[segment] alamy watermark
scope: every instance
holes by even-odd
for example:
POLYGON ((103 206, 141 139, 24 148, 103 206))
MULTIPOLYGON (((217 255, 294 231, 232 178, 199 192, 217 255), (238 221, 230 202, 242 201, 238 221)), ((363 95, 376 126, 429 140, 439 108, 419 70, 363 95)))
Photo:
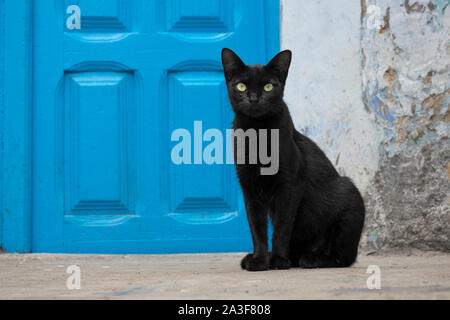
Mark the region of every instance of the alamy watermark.
POLYGON ((234 154, 236 154, 236 164, 255 164, 260 163, 262 166, 260 170, 261 175, 274 175, 278 172, 279 166, 279 129, 255 129, 251 128, 246 130, 240 129, 226 129, 225 150, 224 149, 224 138, 221 130, 217 129, 208 129, 203 133, 202 121, 194 121, 193 142, 192 141, 192 136, 189 130, 183 128, 179 128, 173 131, 171 135, 171 141, 179 142, 172 148, 171 155, 172 162, 177 165, 206 164, 210 165, 215 164, 234 164, 234 154), (209 143, 203 149, 203 142, 209 143), (192 143, 193 145, 193 162, 192 159, 192 143), (269 140, 269 130, 270 132, 270 143, 269 140))
POLYGON ((381 271, 379 266, 377 265, 369 265, 366 271, 367 274, 371 274, 367 279, 366 284, 368 289, 372 290, 375 289, 381 289, 381 271))
POLYGON ((75 265, 71 265, 67 267, 66 273, 71 275, 67 278, 66 283, 66 285, 68 290, 77 290, 81 289, 81 269, 79 266, 75 265))
POLYGON ((66 12, 66 13, 70 15, 67 19, 66 21, 66 25, 67 29, 72 30, 77 29, 77 30, 81 29, 81 10, 79 6, 77 5, 71 5, 67 7, 66 12))

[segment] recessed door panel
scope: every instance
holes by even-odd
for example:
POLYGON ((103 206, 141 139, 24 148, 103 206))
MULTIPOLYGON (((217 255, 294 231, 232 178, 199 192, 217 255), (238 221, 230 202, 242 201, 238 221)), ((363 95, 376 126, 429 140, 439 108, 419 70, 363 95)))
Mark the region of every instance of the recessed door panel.
POLYGON ((178 164, 171 163, 169 171, 171 191, 171 202, 170 209, 171 213, 183 212, 201 215, 206 219, 209 213, 214 212, 228 213, 237 210, 237 200, 233 175, 233 167, 226 164, 225 146, 226 142, 226 129, 231 121, 232 115, 224 94, 225 90, 224 78, 220 70, 212 70, 208 71, 186 71, 169 73, 169 85, 168 89, 170 133, 179 128, 185 128, 190 132, 191 154, 190 164, 178 164), (208 159, 210 155, 212 159, 208 159))
POLYGON ((128 121, 135 118, 133 114, 136 108, 133 97, 135 89, 133 83, 133 74, 128 72, 81 72, 77 73, 67 73, 65 77, 65 118, 64 126, 65 144, 64 160, 65 166, 65 214, 106 214, 133 213, 133 186, 135 182, 130 171, 135 161, 133 149, 129 142, 135 135, 133 125, 128 121))
POLYGON ((70 14, 75 13, 74 5, 80 9, 81 19, 81 25, 79 29, 67 29, 67 23, 65 23, 66 31, 69 32, 96 33, 104 33, 127 32, 132 31, 132 27, 135 16, 133 11, 136 1, 118 0, 65 0, 64 13, 70 12, 68 19, 70 19, 70 14))
POLYGON ((224 0, 195 0, 191 1, 175 0, 169 0, 167 3, 167 29, 172 32, 180 32, 217 33, 233 31, 233 10, 233 2, 224 0))

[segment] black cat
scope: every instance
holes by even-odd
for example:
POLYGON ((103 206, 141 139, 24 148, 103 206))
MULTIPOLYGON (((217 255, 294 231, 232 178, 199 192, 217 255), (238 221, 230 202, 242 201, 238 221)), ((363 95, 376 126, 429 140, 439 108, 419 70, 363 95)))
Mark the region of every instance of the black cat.
MULTIPOLYGON (((245 65, 233 51, 225 48, 222 52, 222 61, 230 102, 235 114, 233 129, 268 129, 279 129, 279 170, 273 175, 262 175, 260 169, 265 166, 259 161, 255 164, 235 164, 237 175, 243 192, 248 219, 253 240, 254 252, 247 255, 241 262, 241 267, 249 271, 255 271, 271 269, 289 269, 291 265, 306 268, 329 267, 347 267, 353 264, 357 256, 358 246, 364 222, 365 209, 363 200, 358 190, 349 178, 340 176, 326 156, 314 142, 295 129, 287 106, 283 100, 284 87, 291 60, 291 52, 287 50, 279 53, 266 65, 245 65), (274 229, 272 243, 272 251, 268 252, 268 215, 271 219, 274 229)), ((244 157, 249 158, 248 147, 244 157)))

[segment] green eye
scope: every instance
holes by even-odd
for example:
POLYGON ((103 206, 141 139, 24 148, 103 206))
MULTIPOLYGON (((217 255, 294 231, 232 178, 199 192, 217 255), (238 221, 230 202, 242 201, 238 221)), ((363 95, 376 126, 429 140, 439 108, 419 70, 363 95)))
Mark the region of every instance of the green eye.
POLYGON ((272 91, 273 87, 274 86, 270 83, 269 83, 264 86, 264 90, 267 92, 272 91))
POLYGON ((236 85, 238 86, 236 86, 239 91, 244 92, 247 88, 245 84, 241 82, 236 85))

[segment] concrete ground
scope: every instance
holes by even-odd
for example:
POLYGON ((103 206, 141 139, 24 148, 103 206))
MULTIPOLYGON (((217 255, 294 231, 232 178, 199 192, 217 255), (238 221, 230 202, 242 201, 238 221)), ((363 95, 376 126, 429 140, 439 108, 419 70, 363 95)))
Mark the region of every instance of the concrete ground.
POLYGON ((357 263, 350 268, 336 269, 296 269, 259 272, 248 272, 240 269, 239 262, 244 253, 212 254, 147 255, 81 255, 29 254, 5 254, 0 254, 0 299, 208 299, 450 299, 450 254, 438 253, 420 253, 412 255, 360 255, 357 263), (67 290, 66 280, 70 275, 66 272, 69 265, 78 265, 81 271, 81 289, 67 290), (368 290, 366 283, 371 274, 366 273, 368 265, 378 265, 381 272, 381 289, 368 290))

